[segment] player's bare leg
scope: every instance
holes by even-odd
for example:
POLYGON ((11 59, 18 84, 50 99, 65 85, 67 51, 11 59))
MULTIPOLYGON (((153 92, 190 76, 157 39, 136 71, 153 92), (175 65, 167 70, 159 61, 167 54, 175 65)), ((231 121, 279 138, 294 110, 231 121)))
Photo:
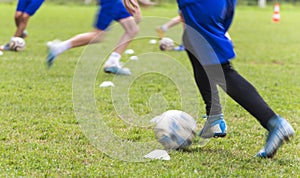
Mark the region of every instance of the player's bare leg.
POLYGON ((97 29, 94 29, 93 31, 76 35, 73 37, 67 40, 60 42, 62 41, 52 41, 47 43, 48 51, 48 55, 46 60, 48 67, 51 67, 56 57, 65 51, 69 50, 69 49, 86 45, 94 43, 97 43, 101 41, 105 32, 105 31, 97 29))
POLYGON ((15 37, 19 37, 24 38, 28 35, 26 33, 25 35, 25 30, 27 26, 29 19, 30 19, 30 15, 26 13, 23 13, 19 11, 17 11, 15 15, 15 21, 17 29, 14 35, 15 37))
POLYGON ((130 17, 122 19, 119 22, 125 30, 125 32, 121 37, 118 42, 115 49, 108 59, 104 65, 104 71, 108 73, 120 74, 125 75, 130 75, 131 73, 129 69, 125 68, 121 68, 119 61, 120 61, 121 55, 126 49, 129 44, 132 40, 137 34, 139 30, 139 28, 135 21, 133 17, 130 17))

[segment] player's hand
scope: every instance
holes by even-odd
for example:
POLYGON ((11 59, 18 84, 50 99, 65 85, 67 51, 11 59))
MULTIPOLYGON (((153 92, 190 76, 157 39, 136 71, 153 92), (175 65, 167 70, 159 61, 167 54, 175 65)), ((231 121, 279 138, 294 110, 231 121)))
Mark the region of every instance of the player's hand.
POLYGON ((136 13, 138 13, 139 10, 140 12, 140 8, 138 3, 137 0, 124 0, 124 4, 129 13, 133 15, 134 17, 136 13))
POLYGON ((138 3, 137 0, 124 0, 124 4, 130 14, 132 14, 135 19, 136 23, 139 23, 141 19, 142 15, 141 16, 141 11, 138 3))

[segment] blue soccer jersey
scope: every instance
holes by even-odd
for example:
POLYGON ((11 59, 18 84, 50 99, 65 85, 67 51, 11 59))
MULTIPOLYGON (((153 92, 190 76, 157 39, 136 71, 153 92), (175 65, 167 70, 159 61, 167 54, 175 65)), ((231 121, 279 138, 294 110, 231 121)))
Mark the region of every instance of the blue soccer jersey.
POLYGON ((30 15, 30 16, 35 15, 33 14, 37 11, 44 1, 45 0, 19 0, 18 2, 16 11, 24 12, 30 15))
POLYGON ((185 6, 185 5, 199 1, 200 0, 177 0, 178 5, 180 8, 185 6))
POLYGON ((177 0, 180 11, 181 10, 186 26, 185 32, 183 40, 186 48, 194 53, 203 65, 220 64, 227 62, 235 57, 235 53, 233 49, 232 41, 227 38, 225 34, 230 26, 233 18, 234 12, 234 6, 237 0, 177 0))

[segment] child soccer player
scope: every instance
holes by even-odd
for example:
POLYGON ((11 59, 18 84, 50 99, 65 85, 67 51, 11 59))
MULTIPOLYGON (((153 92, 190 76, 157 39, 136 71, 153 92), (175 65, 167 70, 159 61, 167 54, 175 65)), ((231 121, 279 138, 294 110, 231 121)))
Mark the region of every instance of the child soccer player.
MULTIPOLYGON (((266 158, 273 158, 279 148, 284 142, 289 140, 294 134, 294 130, 287 120, 276 114, 263 99, 252 85, 235 70, 232 66, 231 61, 235 56, 231 40, 225 35, 229 28, 232 22, 235 10, 236 0, 177 0, 178 6, 184 19, 186 25, 183 37, 183 42, 193 67, 195 80, 206 106, 207 121, 198 136, 206 139, 214 137, 222 137, 226 136, 226 124, 219 100, 217 86, 220 86, 225 92, 259 121, 259 122, 268 132, 265 146, 256 154, 257 157, 266 158)), ((137 8, 135 0, 125 0, 125 4, 129 11, 134 14, 137 8)))
POLYGON ((73 48, 90 44, 100 42, 107 29, 111 23, 114 20, 121 24, 125 31, 125 32, 119 40, 114 51, 113 51, 104 65, 104 72, 109 73, 123 75, 129 75, 131 74, 130 70, 126 68, 122 68, 119 62, 122 54, 131 41, 136 35, 138 33, 139 29, 137 24, 140 20, 141 15, 139 9, 136 13, 135 18, 127 11, 123 4, 122 0, 99 0, 99 10, 95 20, 94 26, 94 30, 90 32, 79 34, 67 40, 60 42, 55 42, 55 41, 48 43, 48 55, 46 60, 48 67, 51 67, 56 57, 63 52, 73 48))
MULTIPOLYGON (((168 28, 172 28, 174 26, 183 22, 181 16, 179 15, 175 17, 174 17, 168 21, 164 24, 156 28, 156 30, 160 39, 162 39, 163 38, 165 33, 170 29, 168 28)), ((176 51, 184 51, 185 49, 183 45, 181 44, 173 49, 176 51)))
MULTIPOLYGON (((44 0, 19 0, 17 6, 15 14, 15 24, 17 28, 13 37, 11 38, 18 37, 25 38, 27 35, 26 28, 28 24, 29 20, 36 12, 40 7, 43 4, 44 0)), ((7 44, 0 46, 0 50, 10 50, 10 45, 8 42, 7 44)))

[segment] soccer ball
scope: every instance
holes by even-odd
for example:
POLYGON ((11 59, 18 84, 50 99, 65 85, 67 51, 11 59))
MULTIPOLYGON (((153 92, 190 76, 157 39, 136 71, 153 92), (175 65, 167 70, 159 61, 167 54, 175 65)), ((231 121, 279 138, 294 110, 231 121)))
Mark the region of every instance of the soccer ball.
POLYGON ((174 49, 174 42, 171 38, 165 37, 161 39, 159 44, 160 50, 165 51, 169 51, 174 49))
POLYGON ((25 49, 26 45, 25 40, 23 38, 17 37, 13 37, 9 43, 10 49, 16 51, 21 51, 25 49))
POLYGON ((156 123, 155 130, 155 134, 157 141, 163 145, 165 149, 169 150, 174 149, 179 149, 184 148, 192 144, 193 139, 195 138, 197 126, 195 121, 192 116, 182 111, 178 110, 169 110, 156 117, 155 118, 151 120, 156 123))

